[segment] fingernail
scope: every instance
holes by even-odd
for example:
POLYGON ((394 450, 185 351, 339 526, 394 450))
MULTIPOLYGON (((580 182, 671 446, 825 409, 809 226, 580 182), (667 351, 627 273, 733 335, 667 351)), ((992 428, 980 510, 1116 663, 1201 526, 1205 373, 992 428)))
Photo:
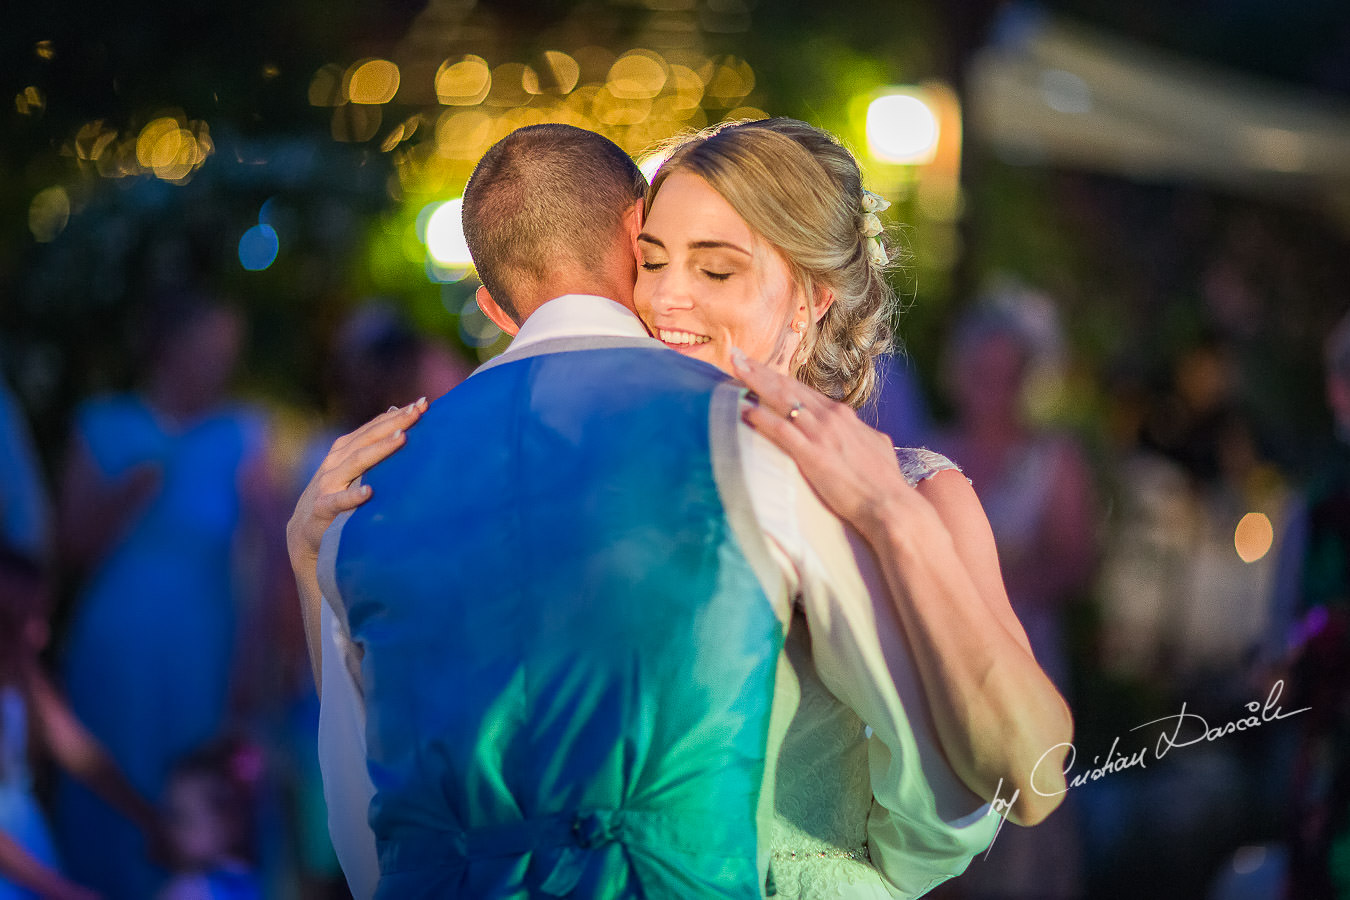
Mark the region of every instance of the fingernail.
POLYGON ((368 485, 363 485, 361 489, 361 494, 365 497, 369 497, 372 492, 372 488, 368 485))
POLYGON ((402 438, 404 434, 404 430, 400 428, 396 430, 393 434, 393 438, 397 440, 402 438))
POLYGON ((428 402, 426 396, 422 396, 414 405, 420 408, 425 408, 428 402))
POLYGON ((731 349, 731 358, 734 366, 743 369, 748 368, 748 359, 744 352, 734 345, 731 349))
POLYGON ((399 407, 395 406, 390 406, 387 411, 388 412, 394 412, 400 409, 399 407))
POLYGON ((753 429, 755 427, 753 423, 749 417, 750 410, 746 410, 741 413, 741 420, 748 426, 753 429))
POLYGON ((749 403, 753 405, 758 405, 760 399, 756 392, 747 390, 743 398, 749 403))

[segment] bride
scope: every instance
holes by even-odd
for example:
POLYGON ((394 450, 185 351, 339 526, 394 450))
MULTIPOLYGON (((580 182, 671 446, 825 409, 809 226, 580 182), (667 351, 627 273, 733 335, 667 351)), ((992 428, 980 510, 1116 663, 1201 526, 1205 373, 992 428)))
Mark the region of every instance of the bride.
MULTIPOLYGON (((1072 728, 1067 708, 1036 662, 1006 597, 989 525, 967 480, 949 460, 927 451, 896 448, 852 414, 876 388, 875 358, 888 347, 894 299, 884 274, 889 261, 879 220, 880 198, 863 191, 857 161, 829 134, 792 120, 774 119, 714 129, 679 145, 656 175, 647 196, 633 301, 649 332, 675 350, 737 375, 758 396, 745 421, 791 456, 820 497, 869 544, 898 616, 904 649, 888 659, 920 749, 922 771, 901 767, 876 750, 868 729, 813 664, 810 631, 799 618, 789 630, 787 650, 802 696, 779 757, 771 851, 772 886, 778 897, 917 897, 942 879, 917 882, 907 867, 922 868, 916 856, 962 846, 957 833, 991 812, 1030 825, 1052 812, 1063 792, 1062 762, 1072 728), (879 817, 875 799, 920 796, 928 808, 894 809, 879 817), (887 841, 868 840, 869 830, 890 829, 887 841)), ((304 529, 319 534, 337 512, 361 504, 366 494, 349 486, 365 470, 402 444, 397 433, 414 423, 424 406, 416 404, 378 418, 338 443, 296 511, 304 529)))

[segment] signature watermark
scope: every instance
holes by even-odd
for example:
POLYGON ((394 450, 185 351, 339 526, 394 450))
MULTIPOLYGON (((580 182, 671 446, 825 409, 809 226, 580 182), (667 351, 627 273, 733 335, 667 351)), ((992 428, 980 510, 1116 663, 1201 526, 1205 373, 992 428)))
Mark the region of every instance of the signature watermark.
MULTIPOLYGON (((1030 788, 1041 797, 1057 796, 1077 787, 1132 768, 1147 768, 1149 760, 1160 760, 1174 749, 1215 741, 1238 732, 1254 730, 1268 723, 1292 717, 1312 707, 1284 711, 1279 703, 1284 687, 1283 679, 1272 686, 1266 701, 1253 701, 1245 705, 1249 715, 1212 727, 1203 716, 1188 710, 1184 700, 1179 713, 1152 720, 1130 728, 1131 732, 1162 724, 1156 742, 1152 746, 1146 745, 1126 755, 1118 753, 1120 737, 1115 737, 1104 759, 1099 755, 1093 758, 1093 767, 1071 775, 1077 761, 1077 748, 1071 743, 1056 744, 1044 753, 1031 773, 1030 788), (1068 750, 1064 765, 1065 787, 1054 791, 1043 791, 1037 787, 1037 772, 1048 757, 1067 746, 1068 750)), ((989 848, 997 838, 1013 806, 1020 797, 1021 789, 1016 789, 1009 798, 1002 797, 1003 779, 999 780, 988 814, 996 815, 1001 819, 989 848)))

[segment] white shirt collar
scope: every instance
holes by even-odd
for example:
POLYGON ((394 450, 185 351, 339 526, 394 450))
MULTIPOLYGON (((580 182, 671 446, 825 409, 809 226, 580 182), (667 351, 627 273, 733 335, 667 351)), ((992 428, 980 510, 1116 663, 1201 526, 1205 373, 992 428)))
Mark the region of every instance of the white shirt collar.
POLYGON ((560 296, 544 303, 527 318, 509 347, 514 350, 545 340, 567 337, 594 336, 612 336, 636 338, 649 338, 648 333, 639 318, 630 309, 615 301, 601 296, 573 294, 560 296))

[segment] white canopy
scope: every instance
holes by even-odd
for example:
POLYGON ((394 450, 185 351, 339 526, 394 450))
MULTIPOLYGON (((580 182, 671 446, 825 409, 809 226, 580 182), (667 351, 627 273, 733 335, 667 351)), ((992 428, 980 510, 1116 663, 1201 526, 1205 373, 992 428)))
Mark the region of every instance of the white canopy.
POLYGON ((969 128, 1009 159, 1074 167, 1154 181, 1204 181, 1245 192, 1326 199, 1350 223, 1350 103, 1175 57, 1048 17, 1020 23, 1015 37, 984 48, 973 60, 969 80, 969 128))

